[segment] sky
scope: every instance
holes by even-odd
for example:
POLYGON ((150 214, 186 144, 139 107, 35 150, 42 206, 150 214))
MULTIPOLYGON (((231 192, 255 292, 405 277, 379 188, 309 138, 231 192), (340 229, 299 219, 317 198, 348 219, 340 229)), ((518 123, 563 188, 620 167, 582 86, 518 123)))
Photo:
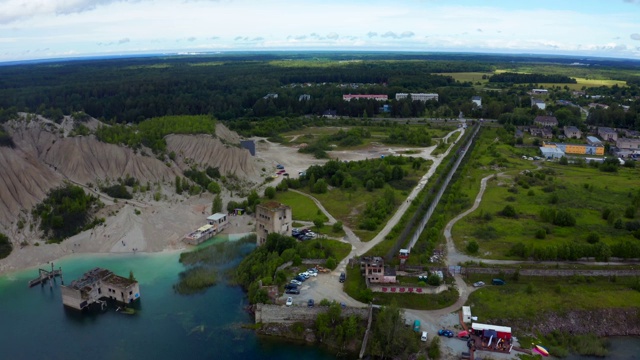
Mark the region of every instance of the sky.
POLYGON ((49 0, 0 0, 0 61, 8 61, 86 56, 152 53, 191 53, 224 51, 287 50, 292 51, 323 50, 512 53, 592 56, 640 59, 640 0, 384 0, 49 0))

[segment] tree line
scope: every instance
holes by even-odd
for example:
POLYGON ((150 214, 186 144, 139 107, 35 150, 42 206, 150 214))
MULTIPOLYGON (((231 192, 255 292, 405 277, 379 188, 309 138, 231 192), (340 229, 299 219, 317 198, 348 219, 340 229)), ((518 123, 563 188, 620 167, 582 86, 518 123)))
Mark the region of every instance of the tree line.
POLYGON ((527 83, 531 84, 540 83, 558 83, 575 84, 577 83, 576 79, 569 77, 565 75, 555 74, 550 75, 533 73, 534 74, 521 73, 505 72, 503 73, 496 74, 489 77, 489 82, 514 83, 527 83))

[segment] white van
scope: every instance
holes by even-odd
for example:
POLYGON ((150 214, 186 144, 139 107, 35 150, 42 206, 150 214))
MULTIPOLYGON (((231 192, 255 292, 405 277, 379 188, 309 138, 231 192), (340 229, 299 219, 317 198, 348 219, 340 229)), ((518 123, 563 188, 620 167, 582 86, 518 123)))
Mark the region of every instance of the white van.
POLYGON ((421 335, 421 341, 425 342, 427 341, 428 333, 425 331, 423 331, 421 335))

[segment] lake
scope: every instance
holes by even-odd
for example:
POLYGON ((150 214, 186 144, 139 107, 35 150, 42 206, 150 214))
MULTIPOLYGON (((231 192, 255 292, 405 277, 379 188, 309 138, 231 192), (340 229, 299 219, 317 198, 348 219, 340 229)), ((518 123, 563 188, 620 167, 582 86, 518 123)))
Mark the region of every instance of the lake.
MULTIPOLYGON (((55 262, 55 268, 62 267, 65 284, 69 283, 94 267, 104 267, 126 278, 131 270, 139 282, 141 298, 137 315, 126 315, 112 309, 87 313, 63 308, 58 278, 52 290, 48 285, 28 288, 27 281, 37 276, 37 268, 0 276, 0 350, 2 359, 183 359, 335 359, 330 353, 316 347, 260 338, 253 331, 242 327, 253 323, 252 315, 246 312, 247 297, 240 287, 219 284, 198 295, 185 296, 174 293, 172 286, 178 279, 178 275, 184 268, 178 261, 178 251, 158 254, 94 255, 79 255, 65 258, 55 262)), ((50 265, 43 264, 41 268, 50 269, 50 265)))

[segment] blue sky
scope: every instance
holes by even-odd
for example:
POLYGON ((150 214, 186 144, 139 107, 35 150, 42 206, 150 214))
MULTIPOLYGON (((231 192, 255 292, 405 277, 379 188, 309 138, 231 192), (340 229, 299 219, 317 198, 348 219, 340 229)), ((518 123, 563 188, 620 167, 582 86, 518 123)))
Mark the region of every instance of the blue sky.
POLYGON ((640 59, 640 0, 542 0, 532 1, 506 0, 350 0, 122 0, 0 0, 0 61, 5 61, 92 55, 115 55, 136 53, 225 51, 234 50, 384 50, 562 54, 640 59))

